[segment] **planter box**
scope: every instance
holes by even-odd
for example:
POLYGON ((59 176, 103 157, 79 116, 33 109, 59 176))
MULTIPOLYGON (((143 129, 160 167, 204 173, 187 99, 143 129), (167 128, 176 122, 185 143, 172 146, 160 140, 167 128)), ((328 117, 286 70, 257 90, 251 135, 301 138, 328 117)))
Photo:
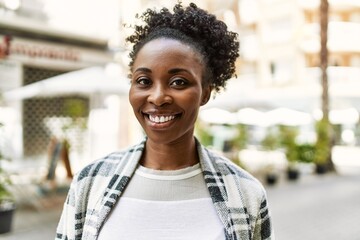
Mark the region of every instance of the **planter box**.
POLYGON ((288 169, 287 172, 287 176, 288 180, 290 180, 294 181, 298 179, 299 177, 299 170, 295 169, 288 169))
POLYGON ((15 210, 15 208, 10 208, 12 209, 8 209, 4 210, 0 209, 0 234, 2 234, 10 232, 12 227, 13 217, 15 210))
POLYGON ((266 183, 269 185, 275 185, 277 182, 279 177, 277 176, 279 175, 273 174, 266 174, 265 179, 266 179, 266 183))

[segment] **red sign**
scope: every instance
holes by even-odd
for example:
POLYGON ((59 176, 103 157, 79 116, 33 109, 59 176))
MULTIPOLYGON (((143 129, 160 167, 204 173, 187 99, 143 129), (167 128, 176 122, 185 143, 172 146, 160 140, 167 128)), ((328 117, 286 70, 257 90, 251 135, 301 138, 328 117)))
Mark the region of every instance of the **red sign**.
POLYGON ((11 55, 21 55, 33 58, 46 58, 56 60, 75 61, 79 61, 79 53, 73 49, 69 47, 60 47, 52 46, 47 44, 29 43, 25 41, 19 41, 13 42, 11 36, 6 35, 3 39, 3 42, 0 42, 0 59, 5 58, 11 55))
POLYGON ((0 59, 2 59, 6 57, 10 54, 10 51, 11 37, 7 35, 5 37, 4 35, 3 41, 4 42, 0 43, 0 59))

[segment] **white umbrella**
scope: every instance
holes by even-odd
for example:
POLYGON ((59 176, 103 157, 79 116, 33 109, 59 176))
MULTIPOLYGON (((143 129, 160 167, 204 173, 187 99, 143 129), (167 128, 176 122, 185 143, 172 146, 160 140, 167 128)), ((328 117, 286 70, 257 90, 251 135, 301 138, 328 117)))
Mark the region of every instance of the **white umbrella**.
POLYGON ((269 122, 265 115, 265 113, 255 109, 251 108, 241 108, 237 113, 238 122, 243 124, 259 126, 267 126, 272 124, 273 123, 269 122))
POLYGON ((335 110, 331 110, 329 114, 330 122, 334 124, 354 124, 358 123, 359 119, 359 112, 354 108, 349 108, 347 109, 335 110))
POLYGON ((37 97, 51 97, 71 95, 83 95, 90 96, 94 94, 118 94, 123 95, 128 93, 129 85, 129 80, 117 73, 111 75, 102 67, 91 67, 63 74, 53 77, 8 91, 3 94, 4 101, 10 101, 19 100, 37 97))
POLYGON ((278 108, 273 110, 269 111, 265 114, 267 119, 274 124, 280 124, 289 126, 293 126, 306 125, 310 123, 311 123, 312 119, 311 115, 308 113, 286 108, 278 108))
POLYGON ((200 119, 206 122, 216 124, 236 124, 237 121, 236 118, 235 114, 232 113, 226 110, 225 110, 218 108, 208 108, 210 109, 205 109, 201 111, 199 115, 200 119))

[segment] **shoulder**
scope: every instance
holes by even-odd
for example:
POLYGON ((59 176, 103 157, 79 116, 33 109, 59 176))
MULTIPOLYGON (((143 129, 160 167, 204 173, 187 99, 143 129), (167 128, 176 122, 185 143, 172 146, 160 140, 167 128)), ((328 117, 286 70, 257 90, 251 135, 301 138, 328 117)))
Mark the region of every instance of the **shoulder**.
POLYGON ((254 202, 260 203, 262 201, 266 198, 266 193, 264 188, 260 181, 251 174, 227 158, 216 152, 210 150, 202 146, 202 150, 204 155, 206 155, 210 165, 212 165, 213 169, 211 174, 217 175, 217 177, 221 178, 224 183, 226 190, 233 192, 238 193, 242 196, 243 200, 249 203, 254 202))
POLYGON ((132 174, 130 169, 135 169, 137 162, 141 155, 143 150, 143 142, 121 151, 111 153, 104 157, 97 160, 86 166, 75 175, 71 184, 68 195, 69 199, 67 204, 74 205, 79 204, 78 197, 85 200, 79 202, 84 202, 90 206, 95 206, 98 200, 102 198, 106 189, 114 187, 114 182, 121 178, 127 179, 132 174))
POLYGON ((83 168, 75 175, 73 182, 78 183, 88 180, 100 178, 105 178, 112 177, 116 173, 121 172, 126 165, 126 163, 130 161, 135 155, 142 153, 144 145, 142 141, 141 143, 137 144, 126 149, 111 153, 101 158, 94 161, 83 168))
POLYGON ((210 157, 211 157, 212 161, 217 168, 221 173, 225 175, 229 175, 235 178, 240 179, 244 181, 258 185, 262 187, 262 184, 250 173, 244 169, 237 165, 232 161, 226 157, 216 152, 207 149, 208 152, 210 157))

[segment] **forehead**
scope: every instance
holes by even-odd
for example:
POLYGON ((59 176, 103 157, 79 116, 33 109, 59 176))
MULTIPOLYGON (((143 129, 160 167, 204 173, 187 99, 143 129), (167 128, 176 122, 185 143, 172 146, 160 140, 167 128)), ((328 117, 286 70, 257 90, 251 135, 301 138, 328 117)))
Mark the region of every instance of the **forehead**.
POLYGON ((140 49, 135 58, 134 65, 141 61, 141 62, 146 61, 150 62, 155 61, 169 60, 169 58, 176 59, 179 63, 184 62, 191 61, 195 61, 202 65, 203 63, 202 55, 192 46, 179 40, 172 39, 168 38, 158 38, 152 40, 148 42, 140 49))

